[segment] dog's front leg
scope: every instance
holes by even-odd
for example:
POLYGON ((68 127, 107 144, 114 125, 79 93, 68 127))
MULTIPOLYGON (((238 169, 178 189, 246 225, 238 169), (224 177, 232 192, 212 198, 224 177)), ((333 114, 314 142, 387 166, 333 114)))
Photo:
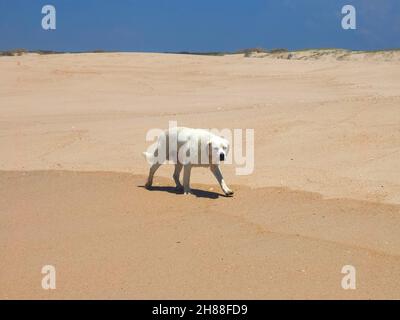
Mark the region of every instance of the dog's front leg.
POLYGON ((190 194, 190 183, 191 165, 189 164, 184 166, 184 172, 183 179, 184 193, 186 194, 190 194))
POLYGON ((211 165, 210 169, 216 178, 220 185, 225 195, 230 196, 234 194, 235 193, 231 190, 229 188, 226 184, 224 180, 221 172, 218 166, 219 165, 211 165))

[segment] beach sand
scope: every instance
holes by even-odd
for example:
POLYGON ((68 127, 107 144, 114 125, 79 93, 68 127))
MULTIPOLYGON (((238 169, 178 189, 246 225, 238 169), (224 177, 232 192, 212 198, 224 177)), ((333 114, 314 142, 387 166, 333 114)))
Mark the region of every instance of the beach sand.
POLYGON ((90 298, 153 299, 268 299, 272 298, 371 299, 400 299, 400 52, 386 53, 297 53, 293 55, 209 56, 141 53, 30 54, 0 59, 0 299, 48 299, 90 298), (255 130, 255 169, 253 175, 241 176, 235 174, 235 165, 221 166, 226 180, 236 194, 231 198, 224 197, 209 170, 199 168, 192 171, 193 195, 187 196, 173 192, 172 166, 163 166, 156 174, 154 191, 143 188, 149 167, 141 154, 151 144, 144 139, 150 128, 167 128, 169 120, 177 121, 178 125, 205 128, 249 128, 255 130), (42 290, 41 267, 54 264, 57 274, 57 290, 42 290), (341 286, 343 265, 353 265, 357 272, 357 290, 344 290, 341 286))

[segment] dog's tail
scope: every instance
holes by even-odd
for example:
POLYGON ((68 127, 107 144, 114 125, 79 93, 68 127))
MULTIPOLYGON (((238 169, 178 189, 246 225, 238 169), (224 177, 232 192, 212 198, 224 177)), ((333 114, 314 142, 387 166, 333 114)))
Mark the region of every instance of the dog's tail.
POLYGON ((148 152, 144 152, 142 153, 148 163, 152 165, 154 162, 154 154, 152 154, 148 152))

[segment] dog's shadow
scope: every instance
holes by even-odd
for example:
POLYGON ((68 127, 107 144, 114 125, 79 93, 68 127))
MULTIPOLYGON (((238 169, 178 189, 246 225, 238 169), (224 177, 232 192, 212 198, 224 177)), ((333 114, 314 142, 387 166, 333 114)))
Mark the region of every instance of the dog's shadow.
MULTIPOLYGON (((202 198, 216 199, 220 197, 227 197, 226 195, 215 192, 214 192, 191 188, 191 193, 197 197, 202 198)), ((180 190, 172 186, 153 186, 149 188, 144 187, 146 186, 141 185, 137 187, 143 188, 149 191, 157 191, 166 192, 179 195, 183 195, 184 194, 183 190, 180 190)))

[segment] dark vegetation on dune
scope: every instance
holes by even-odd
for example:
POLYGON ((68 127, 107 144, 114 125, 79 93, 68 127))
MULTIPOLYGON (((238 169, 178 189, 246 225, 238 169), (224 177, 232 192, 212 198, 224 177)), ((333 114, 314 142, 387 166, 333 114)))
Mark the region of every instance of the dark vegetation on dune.
POLYGON ((21 48, 9 50, 4 51, 0 51, 0 56, 20 56, 24 54, 30 53, 34 53, 42 55, 55 54, 76 53, 102 53, 109 52, 111 51, 100 50, 102 49, 97 49, 92 51, 78 52, 57 51, 49 50, 28 50, 21 48))
MULTIPOLYGON (((365 50, 367 51, 360 50, 355 51, 343 49, 336 48, 304 49, 294 50, 290 50, 283 48, 266 49, 259 47, 254 48, 250 48, 242 49, 235 51, 212 51, 208 52, 184 51, 172 52, 174 51, 165 52, 163 53, 172 54, 197 55, 208 56, 221 56, 235 54, 242 54, 246 57, 249 57, 253 54, 261 53, 270 54, 283 54, 291 52, 295 52, 317 50, 338 50, 349 53, 354 52, 374 53, 396 51, 400 51, 400 48, 387 49, 379 50, 365 50)), ((92 50, 88 51, 64 51, 42 50, 28 50, 21 48, 15 49, 0 51, 0 56, 20 56, 24 54, 30 53, 34 53, 42 55, 52 54, 79 53, 105 53, 118 52, 116 51, 110 51, 99 49, 92 50)))
POLYGON ((19 48, 18 49, 14 49, 5 51, 0 51, 0 56, 20 56, 24 54, 29 53, 46 54, 60 54, 64 52, 60 52, 48 50, 38 50, 30 51, 25 49, 19 48))
MULTIPOLYGON (((163 53, 174 54, 198 55, 213 56, 222 56, 232 54, 242 54, 249 55, 252 53, 279 53, 288 52, 288 49, 273 49, 269 50, 262 48, 249 48, 230 52, 226 51, 226 52, 222 51, 200 52, 190 51, 168 52, 163 53)), ((0 51, 0 56, 20 56, 27 53, 48 54, 78 53, 98 53, 115 52, 113 51, 109 51, 98 49, 90 51, 76 52, 59 51, 47 50, 28 50, 21 48, 9 50, 4 51, 0 51)))
POLYGON ((193 52, 189 51, 173 52, 167 52, 165 53, 180 54, 203 55, 216 56, 222 56, 232 54, 243 54, 246 56, 252 55, 250 54, 255 53, 279 53, 288 52, 288 50, 286 49, 270 49, 270 50, 262 48, 249 48, 245 49, 241 49, 236 51, 230 52, 193 52))

